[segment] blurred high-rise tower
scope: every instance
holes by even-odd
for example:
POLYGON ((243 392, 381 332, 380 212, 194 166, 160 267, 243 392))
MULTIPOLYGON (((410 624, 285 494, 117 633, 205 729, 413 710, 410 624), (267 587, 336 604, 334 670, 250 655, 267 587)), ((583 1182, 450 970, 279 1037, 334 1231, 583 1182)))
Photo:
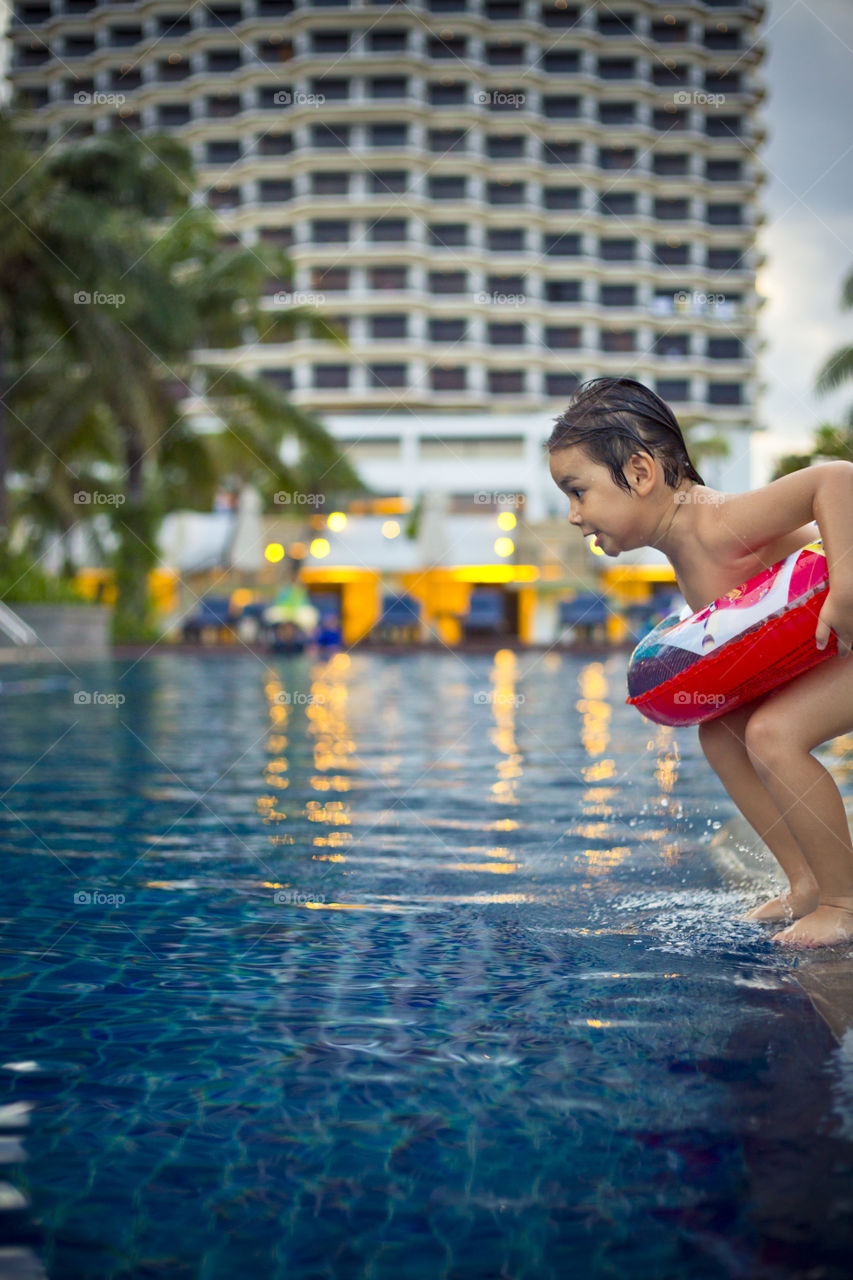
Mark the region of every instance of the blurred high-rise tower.
POLYGON ((320 411, 370 484, 384 494, 446 489, 459 509, 506 505, 520 495, 532 520, 565 506, 543 464, 541 442, 578 381, 603 373, 628 374, 647 382, 672 404, 683 423, 728 436, 731 455, 703 466, 707 481, 734 490, 749 487, 749 433, 756 425, 756 246, 762 129, 759 123, 762 4, 747 0, 696 0, 668 5, 642 0, 582 4, 561 0, 350 0, 233 0, 183 7, 174 0, 18 0, 11 27, 13 95, 35 140, 62 145, 100 129, 173 130, 190 146, 198 166, 200 194, 219 215, 225 235, 287 246, 295 266, 294 280, 268 282, 269 324, 257 342, 227 356, 245 370, 261 370, 300 404, 320 411), (292 331, 283 316, 294 303, 312 304, 346 331, 349 348, 292 331))

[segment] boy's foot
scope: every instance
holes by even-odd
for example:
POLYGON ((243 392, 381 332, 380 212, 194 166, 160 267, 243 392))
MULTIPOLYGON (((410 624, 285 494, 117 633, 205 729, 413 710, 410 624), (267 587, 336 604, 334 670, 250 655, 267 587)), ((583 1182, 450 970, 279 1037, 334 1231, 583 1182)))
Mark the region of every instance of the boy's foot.
POLYGON ((841 898, 823 901, 816 909, 773 937, 772 941, 785 945, 802 948, 811 948, 834 945, 853 941, 853 898, 841 898))
POLYGON ((789 890, 775 898, 750 910, 745 916, 745 920, 772 923, 783 921, 793 921, 814 911, 821 900, 816 885, 813 889, 789 890))

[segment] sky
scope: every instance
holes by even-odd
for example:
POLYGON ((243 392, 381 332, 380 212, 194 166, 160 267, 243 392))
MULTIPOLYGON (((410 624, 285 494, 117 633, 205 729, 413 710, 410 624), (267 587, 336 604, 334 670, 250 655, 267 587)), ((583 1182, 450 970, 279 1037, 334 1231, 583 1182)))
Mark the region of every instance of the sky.
MULTIPOLYGON (((759 72, 768 92, 759 112, 769 134, 760 154, 767 177, 759 202, 766 219, 757 243, 768 261, 758 274, 758 291, 767 300, 759 313, 759 336, 766 344, 759 354, 759 378, 766 385, 756 405, 756 423, 765 428, 752 438, 752 485, 766 483, 776 456, 805 449, 820 422, 840 420, 853 404, 853 380, 831 396, 817 397, 813 390, 816 373, 828 355, 839 346, 853 342, 853 310, 842 312, 839 303, 844 276, 853 270, 853 24, 853 0, 768 0, 762 38, 768 52, 759 72)), ((0 0, 0 22, 9 11, 5 0, 0 0)))
POLYGON ((759 361, 759 376, 766 386, 757 406, 757 421, 768 429, 753 439, 753 486, 769 480, 771 458, 807 445, 816 426, 825 421, 838 421, 853 404, 853 380, 831 395, 818 398, 813 391, 816 373, 833 349, 853 342, 853 310, 840 310, 841 284, 853 265, 853 2, 840 0, 770 0, 763 28, 767 54, 759 72, 768 89, 760 114, 769 134, 761 154, 767 177, 759 202, 767 220, 759 235, 759 248, 769 259, 758 275, 758 292, 767 299, 759 314, 759 334, 767 342, 759 361))

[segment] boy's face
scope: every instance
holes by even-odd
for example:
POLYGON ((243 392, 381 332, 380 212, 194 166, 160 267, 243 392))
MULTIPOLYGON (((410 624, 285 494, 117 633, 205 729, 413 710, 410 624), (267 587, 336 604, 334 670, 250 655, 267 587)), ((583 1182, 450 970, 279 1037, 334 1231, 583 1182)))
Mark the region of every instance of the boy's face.
MULTIPOLYGON (((638 499, 616 485, 607 467, 593 461, 579 445, 573 445, 551 452, 549 461, 552 478, 570 500, 570 523, 579 527, 584 536, 597 535, 598 546, 607 554, 614 556, 621 551, 646 544, 638 539, 638 499)), ((631 481, 633 458, 625 469, 627 478, 631 481)))

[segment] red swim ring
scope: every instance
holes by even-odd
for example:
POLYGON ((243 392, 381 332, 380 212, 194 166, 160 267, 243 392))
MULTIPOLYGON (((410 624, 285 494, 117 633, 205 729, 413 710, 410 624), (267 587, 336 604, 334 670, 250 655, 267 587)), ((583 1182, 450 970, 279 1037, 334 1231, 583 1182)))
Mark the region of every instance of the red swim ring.
POLYGON ((816 622, 830 585, 821 539, 792 553, 694 614, 686 608, 663 619, 636 647, 628 664, 628 702, 657 724, 690 725, 716 718, 790 680, 837 653, 837 637, 833 631, 823 651, 815 645, 816 622))

